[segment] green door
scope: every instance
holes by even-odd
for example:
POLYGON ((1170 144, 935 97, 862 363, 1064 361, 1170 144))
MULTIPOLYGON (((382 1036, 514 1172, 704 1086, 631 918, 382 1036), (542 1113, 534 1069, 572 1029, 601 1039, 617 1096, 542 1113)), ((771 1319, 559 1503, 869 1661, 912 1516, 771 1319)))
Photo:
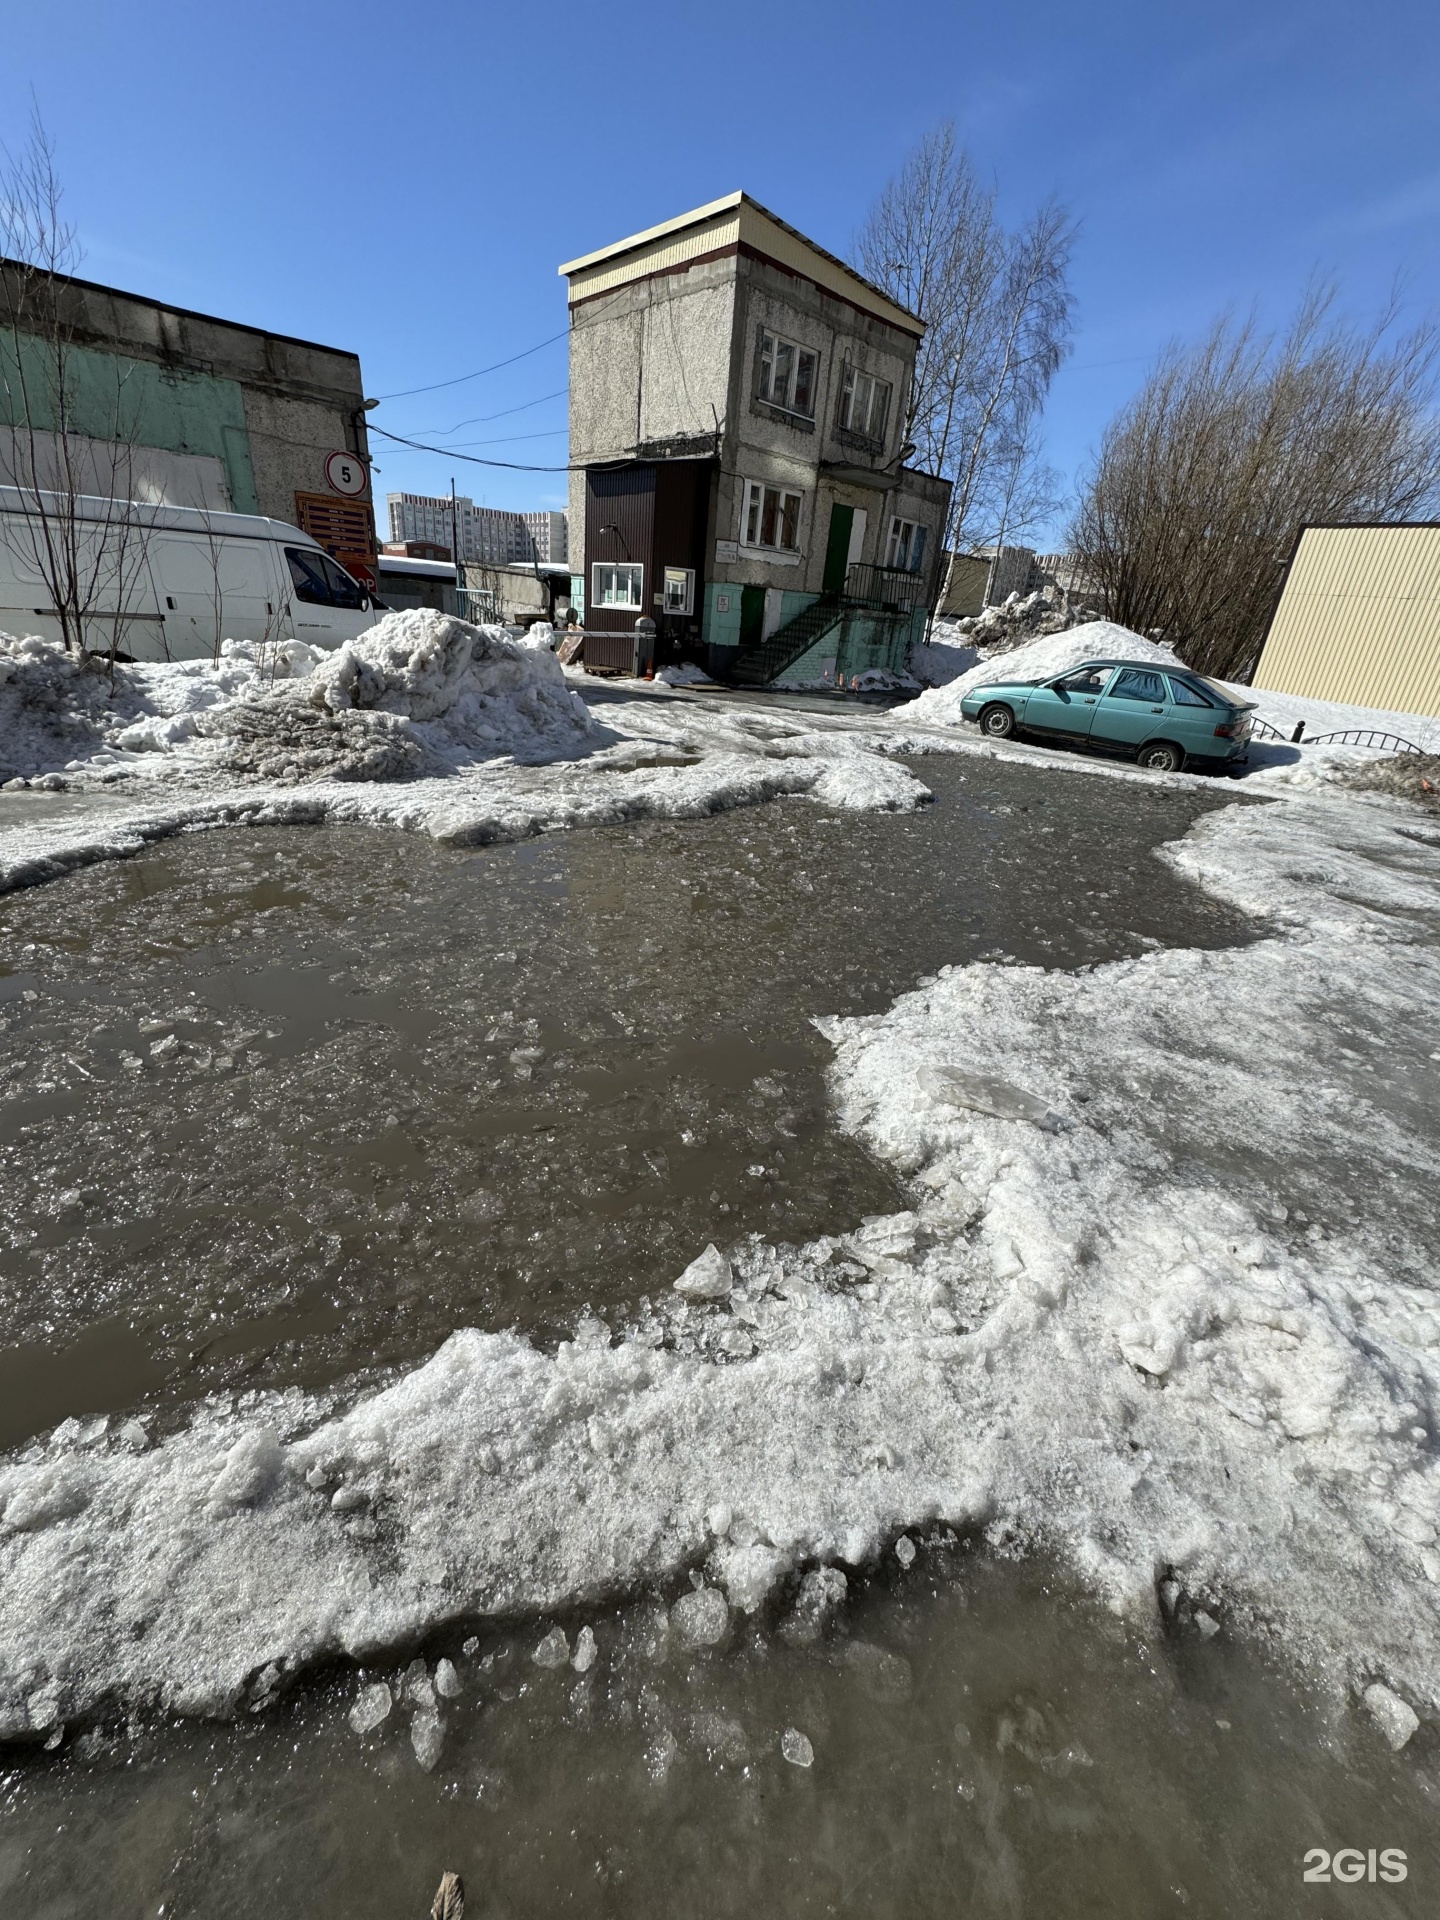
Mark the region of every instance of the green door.
POLYGON ((765 589, 761 586, 747 585, 742 588, 740 616, 740 646, 745 647, 759 645, 763 632, 765 601, 765 589))
POLYGON ((855 511, 852 506, 835 503, 832 507, 824 570, 821 589, 828 593, 844 593, 849 551, 855 511))

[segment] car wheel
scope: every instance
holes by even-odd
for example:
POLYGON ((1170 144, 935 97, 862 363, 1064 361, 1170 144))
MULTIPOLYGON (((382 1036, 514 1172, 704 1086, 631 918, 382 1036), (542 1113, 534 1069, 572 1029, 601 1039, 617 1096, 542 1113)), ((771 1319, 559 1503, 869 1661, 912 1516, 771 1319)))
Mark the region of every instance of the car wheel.
POLYGON ((1184 756, 1179 748, 1169 742, 1154 742, 1143 747, 1138 756, 1138 765, 1147 770, 1166 772, 1181 770, 1184 756))
POLYGON ((979 717, 979 729, 987 736, 999 739, 1009 737, 1015 732, 1015 715, 1007 705, 996 703, 985 707, 979 717))

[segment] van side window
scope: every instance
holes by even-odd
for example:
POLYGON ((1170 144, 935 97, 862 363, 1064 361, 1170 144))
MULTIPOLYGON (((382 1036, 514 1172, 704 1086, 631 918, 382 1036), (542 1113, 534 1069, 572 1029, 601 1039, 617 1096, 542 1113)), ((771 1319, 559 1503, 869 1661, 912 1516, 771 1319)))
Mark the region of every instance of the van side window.
POLYGON ((362 610, 365 604, 365 597, 361 588, 333 559, 326 555, 317 557, 324 568, 330 591, 331 604, 336 607, 357 611, 362 610))
POLYGON ((303 602, 360 612, 366 608, 366 593, 357 582, 327 554, 310 549, 287 548, 285 554, 297 599, 303 602))
POLYGON ((297 599, 308 604, 332 605, 331 591, 323 569, 323 556, 316 552, 286 547, 285 554, 297 599))

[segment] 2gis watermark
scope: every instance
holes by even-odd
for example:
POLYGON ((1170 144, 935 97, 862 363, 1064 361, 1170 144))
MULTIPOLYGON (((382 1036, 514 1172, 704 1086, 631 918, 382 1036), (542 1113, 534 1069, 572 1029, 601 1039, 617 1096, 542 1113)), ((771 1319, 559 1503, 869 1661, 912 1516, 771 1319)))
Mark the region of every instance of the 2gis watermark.
POLYGON ((1381 1850, 1374 1849, 1342 1848, 1333 1852, 1320 1848, 1312 1848, 1303 1855, 1303 1881, 1310 1883, 1399 1883, 1405 1881, 1408 1873, 1407 1856, 1403 1850, 1392 1848, 1381 1850))

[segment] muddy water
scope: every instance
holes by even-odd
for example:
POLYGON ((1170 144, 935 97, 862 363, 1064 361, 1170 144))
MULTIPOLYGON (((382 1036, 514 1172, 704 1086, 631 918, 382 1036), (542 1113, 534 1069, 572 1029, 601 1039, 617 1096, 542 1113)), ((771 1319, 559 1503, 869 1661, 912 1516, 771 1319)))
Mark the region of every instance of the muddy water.
MULTIPOLYGON (((475 855, 364 829, 200 834, 0 904, 1 1423, 12 1442, 67 1416, 149 1403, 162 1424, 213 1387, 345 1380, 426 1355, 455 1324, 522 1324, 544 1339, 588 1303, 618 1305, 663 1287, 704 1241, 753 1231, 791 1241, 900 1204, 902 1196, 828 1121, 813 1013, 877 1009, 942 963, 993 957, 1075 966, 1169 942, 1223 943, 1251 932, 1150 857, 1208 802, 1107 781, 926 760, 938 804, 914 819, 834 818, 802 802, 700 823, 579 834, 475 855)), ((467 1876, 472 1915, 984 1914, 1415 1914, 1433 1910, 1437 1756, 1425 1730, 1396 1758, 1368 1727, 1301 1696, 1239 1647, 1181 1629, 1143 1646, 1086 1601, 972 1543, 940 1537, 862 1577, 823 1626, 770 1615, 706 1651, 683 1649, 667 1618, 680 1585, 603 1614, 463 1627, 368 1673, 322 1672, 236 1726, 109 1726, 0 1761, 0 1913, 26 1920, 67 1916, 421 1916, 445 1867, 467 1876), (416 1759, 414 1694, 363 1736, 347 1720, 364 1686, 432 1685, 442 1655, 456 1668, 429 1771, 416 1759), (1300 1879, 1307 1847, 1405 1850, 1407 1882, 1316 1889, 1300 1879), (537 1666, 532 1652, 553 1626, 594 1634, 594 1665, 537 1666)))
POLYGON ((809 1024, 816 1013, 877 1010, 942 963, 994 956, 1070 967, 1164 943, 1217 943, 1250 930, 1181 881, 1151 853, 1213 802, 1105 781, 930 759, 920 768, 938 802, 916 817, 836 816, 799 801, 715 819, 573 834, 474 854, 367 828, 200 832, 0 903, 0 1447, 71 1416, 116 1412, 143 1398, 172 1409, 210 1389, 331 1381, 428 1355, 457 1324, 567 1330, 580 1306, 628 1303, 667 1284, 706 1243, 754 1232, 792 1243, 905 1204, 894 1181, 830 1126, 822 1079, 830 1050, 809 1024))
POLYGON ((1436 1756, 1390 1755, 1374 1733, 1306 1701, 1238 1648, 1181 1634, 1146 1646, 1030 1569, 940 1544, 863 1586, 812 1645, 788 1644, 784 1626, 697 1653, 678 1646, 659 1600, 562 1626, 572 1651, 583 1625, 596 1639, 590 1670, 540 1667, 532 1656, 555 1622, 532 1622, 427 1646, 422 1692, 448 1657, 457 1691, 439 1700, 439 1753, 428 1773, 417 1763, 413 1734, 425 1716, 407 1699, 365 1735, 346 1720, 363 1687, 405 1688, 405 1654, 391 1667, 318 1679, 262 1717, 227 1728, 174 1727, 88 1736, 55 1760, 28 1758, 0 1771, 0 1911, 27 1920, 73 1915, 421 1919, 444 1869, 465 1877, 472 1916, 703 1916, 1057 1916, 1420 1915, 1434 1912, 1436 1756), (1403 1851, 1405 1882, 1322 1887, 1302 1881, 1309 1848, 1403 1851))

